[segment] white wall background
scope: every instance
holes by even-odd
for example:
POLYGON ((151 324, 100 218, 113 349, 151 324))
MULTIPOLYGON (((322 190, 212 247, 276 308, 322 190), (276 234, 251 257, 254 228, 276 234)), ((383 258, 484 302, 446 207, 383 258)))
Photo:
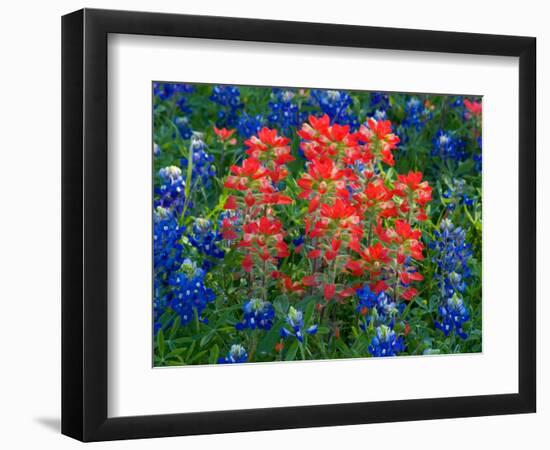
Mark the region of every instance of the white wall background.
MULTIPOLYGON (((0 19, 1 46, 0 89, 0 128, 2 140, 0 172, 2 216, 0 223, 0 300, 2 319, 0 327, 0 441, 2 448, 75 448, 83 445, 59 434, 60 398, 60 15, 82 7, 148 10, 182 13, 312 21, 536 36, 538 40, 539 255, 538 260, 539 280, 544 278, 550 266, 542 257, 550 248, 550 238, 541 231, 549 225, 548 208, 543 208, 543 199, 549 197, 550 182, 542 179, 544 169, 550 170, 550 157, 542 151, 545 137, 543 108, 550 107, 550 93, 545 89, 550 82, 550 30, 547 25, 548 10, 543 2, 533 0, 489 2, 470 0, 455 2, 394 0, 385 2, 279 0, 275 2, 207 0, 190 2, 162 0, 60 1, 43 2, 19 0, 4 2, 0 19)), ((549 443, 550 389, 546 382, 550 375, 549 330, 543 328, 550 310, 545 300, 550 290, 539 281, 538 336, 539 412, 535 415, 510 416, 237 434, 95 444, 93 448, 150 448, 154 445, 164 448, 216 448, 222 446, 226 449, 260 448, 264 449, 307 448, 332 449, 345 446, 418 449, 513 448, 543 448, 549 443)))

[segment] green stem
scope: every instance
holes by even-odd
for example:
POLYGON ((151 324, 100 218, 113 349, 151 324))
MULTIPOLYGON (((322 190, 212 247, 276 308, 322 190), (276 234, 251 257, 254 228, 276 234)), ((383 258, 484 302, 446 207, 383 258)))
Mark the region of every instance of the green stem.
POLYGON ((250 345, 249 358, 250 362, 252 362, 257 347, 258 339, 258 331, 256 328, 252 333, 251 343, 250 345))
POLYGON ((186 184, 185 187, 185 200, 182 215, 184 218, 189 203, 189 199, 191 190, 192 175, 193 165, 193 157, 192 144, 190 144, 189 147, 187 162, 186 184))
POLYGON ((194 315, 196 331, 197 335, 200 333, 200 323, 197 309, 195 307, 194 309, 194 315))
POLYGON ((470 221, 475 227, 476 223, 474 219, 471 215, 466 205, 462 205, 464 206, 464 210, 466 214, 466 215, 470 221))
POLYGON ((302 359, 302 360, 306 360, 303 344, 304 343, 299 342, 299 347, 302 359))

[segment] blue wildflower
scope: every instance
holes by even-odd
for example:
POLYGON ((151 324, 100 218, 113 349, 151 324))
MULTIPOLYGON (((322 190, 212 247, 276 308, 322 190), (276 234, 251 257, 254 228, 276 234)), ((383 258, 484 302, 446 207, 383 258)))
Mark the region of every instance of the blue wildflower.
POLYGON ((482 170, 482 155, 480 154, 474 154, 473 158, 475 163, 475 167, 477 172, 481 172, 482 170))
POLYGON ((156 196, 155 207, 161 207, 165 209, 169 209, 180 215, 183 210, 185 202, 185 182, 182 176, 182 172, 180 168, 176 166, 167 166, 159 170, 158 175, 161 181, 160 186, 155 189, 156 196))
POLYGON ((448 183, 448 189, 442 193, 442 197, 450 201, 448 202, 447 207, 451 212, 455 209, 457 205, 473 206, 473 200, 467 193, 467 185, 464 179, 455 179, 448 183))
POLYGON ((184 232, 184 228, 178 225, 177 219, 173 212, 160 206, 154 211, 153 220, 153 257, 154 277, 153 308, 154 328, 155 334, 160 328, 160 316, 164 313, 169 302, 169 279, 172 272, 180 269, 184 259, 184 250, 181 240, 184 232))
POLYGON ((432 141, 433 145, 431 153, 431 156, 435 156, 445 160, 461 161, 466 158, 465 143, 463 140, 459 139, 451 132, 445 132, 442 130, 438 130, 432 141))
POLYGON ((204 283, 206 274, 204 270, 196 267, 196 265, 187 259, 183 262, 181 271, 172 273, 169 279, 169 284, 171 289, 169 305, 173 311, 177 313, 180 317, 181 323, 185 325, 194 318, 195 310, 199 318, 209 302, 215 301, 215 295, 212 289, 206 287, 204 283))
POLYGON ((242 345, 238 344, 233 344, 230 349, 226 356, 223 358, 218 359, 218 364, 222 364, 243 363, 248 360, 248 355, 246 349, 242 345))
POLYGON ((471 277, 471 271, 468 262, 472 254, 471 246, 466 241, 465 232, 461 227, 457 227, 448 219, 444 219, 441 223, 439 232, 433 233, 436 239, 430 243, 430 247, 438 253, 432 260, 437 264, 437 271, 435 275, 441 294, 441 302, 438 313, 443 317, 441 323, 436 322, 436 327, 442 330, 446 336, 454 329, 457 334, 464 339, 465 335, 462 330, 462 324, 470 318, 461 296, 466 289, 466 280, 471 277))
POLYGON ((332 123, 337 123, 341 125, 349 125, 352 130, 356 130, 360 125, 357 116, 350 110, 353 103, 351 96, 346 91, 316 89, 312 89, 310 93, 313 105, 319 107, 322 114, 327 114, 330 118, 332 123))
POLYGON ((429 245, 437 254, 431 260, 437 264, 437 273, 435 274, 441 293, 441 297, 445 299, 452 297, 456 293, 463 293, 466 288, 466 281, 471 275, 471 271, 468 264, 469 260, 472 255, 471 245, 466 241, 466 234, 464 229, 460 227, 456 227, 449 219, 443 219, 440 226, 440 230, 434 233, 435 240, 431 241, 429 245))
POLYGON ((387 120, 387 115, 386 110, 376 109, 374 112, 373 117, 378 121, 382 121, 387 120))
POLYGON ((305 236, 302 234, 300 234, 297 238, 293 239, 292 238, 292 243, 295 248, 298 251, 304 243, 305 241, 305 236))
POLYGON ((178 107, 181 113, 189 115, 192 113, 192 109, 190 105, 188 103, 188 97, 186 96, 182 96, 175 102, 178 107))
POLYGON ((463 100, 464 100, 463 96, 458 96, 454 97, 451 103, 451 107, 454 108, 459 108, 463 106, 463 100))
POLYGON ((192 85, 183 83, 171 83, 153 82, 153 94, 161 100, 167 100, 171 98, 177 94, 190 93, 194 91, 194 87, 192 85))
POLYGON ((182 139, 186 140, 192 137, 193 133, 191 126, 189 122, 189 118, 186 116, 176 116, 173 121, 182 139))
POLYGON ((153 251, 154 269, 157 277, 161 277, 161 275, 168 274, 175 270, 178 270, 183 261, 183 247, 181 243, 181 239, 185 229, 179 225, 176 217, 168 209, 161 207, 157 207, 153 216, 153 251))
POLYGON ((475 163, 475 167, 477 172, 481 172, 482 170, 482 139, 480 135, 476 140, 479 149, 479 153, 474 153, 473 158, 475 163))
POLYGON ((462 298, 455 294, 454 296, 446 300, 444 304, 439 307, 438 311, 442 318, 441 322, 435 322, 435 326, 443 332, 447 336, 454 330, 459 337, 466 339, 467 335, 463 330, 463 324, 468 321, 470 317, 468 310, 464 304, 462 298))
POLYGON ((426 123, 432 116, 431 112, 425 108, 422 102, 416 97, 412 97, 406 102, 405 107, 405 117, 402 122, 403 126, 409 128, 413 128, 417 131, 420 131, 424 127, 426 123))
POLYGON ((255 328, 269 330, 273 325, 273 320, 275 316, 275 312, 271 303, 258 298, 253 298, 245 303, 243 307, 244 316, 241 323, 236 324, 236 329, 240 331, 247 328, 254 330, 255 328))
POLYGON ((229 240, 235 239, 241 231, 241 227, 243 222, 243 216, 241 210, 225 210, 219 215, 218 222, 218 228, 225 232, 229 230, 234 233, 234 237, 226 237, 222 232, 222 238, 229 240))
POLYGON ((390 99, 388 94, 381 92, 370 92, 370 110, 380 110, 384 112, 391 107, 390 99))
POLYGON ((165 311, 167 305, 165 296, 161 295, 160 290, 158 277, 154 276, 153 299, 153 331, 155 335, 162 327, 160 320, 160 318, 165 311))
POLYGON ((358 295, 359 302, 356 308, 356 312, 360 312, 365 308, 369 309, 369 310, 375 306, 377 301, 377 296, 370 288, 368 284, 366 284, 361 288, 356 290, 357 297, 358 295))
POLYGON ((192 112, 192 110, 188 103, 188 94, 194 91, 194 87, 192 85, 181 83, 165 83, 153 82, 153 93, 155 97, 155 100, 161 101, 172 100, 178 107, 179 111, 183 116, 178 115, 172 120, 182 138, 187 140, 191 135, 192 131, 190 126, 188 117, 192 112))
POLYGON ((271 101, 269 103, 270 112, 267 118, 269 126, 279 129, 282 134, 288 135, 305 120, 305 114, 300 112, 297 104, 292 101, 296 95, 294 91, 274 88, 271 101))
POLYGON ((368 349, 370 354, 375 357, 381 357, 396 356, 399 352, 403 352, 405 349, 405 344, 402 336, 398 337, 393 329, 385 325, 381 325, 376 328, 376 334, 372 339, 368 349))
POLYGON ((220 106, 217 109, 217 119, 216 124, 218 127, 235 128, 238 120, 238 111, 243 108, 243 104, 240 99, 240 92, 239 88, 232 86, 217 85, 213 87, 210 100, 220 106))
POLYGON ((239 118, 236 126, 238 134, 242 137, 247 139, 254 135, 258 133, 265 124, 265 120, 262 115, 250 116, 244 111, 239 118))
POLYGON ((218 245, 222 238, 221 233, 220 233, 213 229, 212 223, 210 220, 203 218, 195 218, 191 231, 191 232, 188 236, 189 241, 197 250, 205 255, 218 259, 222 259, 224 256, 224 252, 218 245))
MULTIPOLYGON (((193 161, 191 180, 191 189, 193 189, 200 186, 206 188, 210 187, 213 178, 216 174, 216 168, 214 164, 214 157, 206 151, 207 146, 204 142, 200 133, 194 133, 191 137, 190 148, 189 150, 192 155, 193 161)), ((188 161, 184 157, 181 161, 182 168, 187 169, 188 161)))
MULTIPOLYGON (((284 326, 280 329, 280 333, 281 337, 286 338, 292 336, 296 337, 298 341, 303 342, 304 333, 304 327, 303 312, 291 306, 288 313, 286 317, 286 324, 290 326, 290 330, 284 326)), ((313 335, 317 333, 318 327, 316 324, 309 327, 305 330, 305 333, 309 335, 313 335)))
POLYGON ((375 294, 366 283, 364 286, 356 291, 359 300, 355 310, 365 316, 365 323, 359 326, 365 331, 367 327, 373 320, 377 323, 383 323, 387 324, 391 327, 393 327, 396 315, 401 312, 399 307, 405 303, 398 306, 397 304, 392 298, 383 291, 375 294))
POLYGON ((402 303, 398 306, 396 302, 388 295, 384 292, 380 292, 377 299, 376 311, 379 319, 387 323, 389 318, 389 326, 393 327, 395 316, 399 313, 401 313, 403 308, 405 307, 405 303, 402 303))

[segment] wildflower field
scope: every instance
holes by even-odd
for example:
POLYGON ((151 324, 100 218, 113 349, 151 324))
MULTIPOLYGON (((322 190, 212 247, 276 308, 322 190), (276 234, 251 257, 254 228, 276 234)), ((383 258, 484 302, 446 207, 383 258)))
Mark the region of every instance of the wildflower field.
POLYGON ((481 352, 482 338, 481 252, 482 248, 481 131, 481 97, 293 88, 278 88, 153 82, 153 281, 153 326, 154 366, 308 360, 481 352))

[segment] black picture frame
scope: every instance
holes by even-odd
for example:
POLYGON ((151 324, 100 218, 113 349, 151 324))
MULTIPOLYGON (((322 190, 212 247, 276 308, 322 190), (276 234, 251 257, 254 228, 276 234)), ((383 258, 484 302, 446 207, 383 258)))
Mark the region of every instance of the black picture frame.
POLYGON ((232 18, 84 9, 62 17, 62 433, 83 441, 91 441, 326 426, 535 412, 536 402, 536 38, 528 37, 447 32, 232 18), (519 58, 519 292, 519 393, 506 394, 307 406, 109 418, 107 414, 108 385, 107 290, 107 258, 108 242, 107 213, 107 38, 109 33, 352 47, 488 55, 514 56, 519 58))

